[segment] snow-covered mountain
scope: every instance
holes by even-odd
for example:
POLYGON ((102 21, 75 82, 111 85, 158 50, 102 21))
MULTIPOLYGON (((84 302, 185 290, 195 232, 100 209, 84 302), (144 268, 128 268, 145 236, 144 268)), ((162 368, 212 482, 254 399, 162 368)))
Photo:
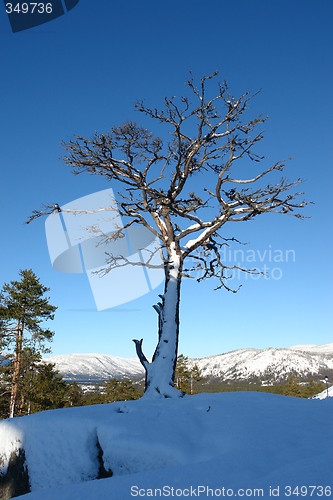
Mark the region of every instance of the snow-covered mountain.
POLYGON ((262 381, 272 382, 285 380, 291 374, 299 375, 303 378, 308 378, 312 376, 323 376, 333 374, 333 343, 320 346, 312 345, 299 345, 286 348, 242 349, 215 356, 190 360, 192 363, 196 363, 202 372, 204 377, 215 378, 226 381, 236 381, 254 379, 258 378, 262 381))
MULTIPOLYGON (((266 382, 285 380, 290 374, 295 373, 304 378, 314 376, 333 375, 333 343, 320 346, 312 345, 299 345, 287 348, 247 349, 235 350, 224 354, 202 358, 190 359, 191 364, 197 363, 204 377, 212 378, 222 381, 236 381, 259 379, 266 382)), ((144 371, 138 359, 122 358, 109 355, 91 354, 72 354, 50 357, 45 360, 56 364, 56 368, 63 375, 65 380, 75 380, 79 382, 94 382, 116 377, 121 378, 143 378, 144 371)))
POLYGON ((112 378, 142 378, 144 375, 144 371, 138 359, 123 358, 114 356, 97 354, 70 354, 68 355, 62 355, 47 357, 44 361, 55 364, 56 369, 63 375, 64 380, 83 382, 95 382, 105 380, 112 378))

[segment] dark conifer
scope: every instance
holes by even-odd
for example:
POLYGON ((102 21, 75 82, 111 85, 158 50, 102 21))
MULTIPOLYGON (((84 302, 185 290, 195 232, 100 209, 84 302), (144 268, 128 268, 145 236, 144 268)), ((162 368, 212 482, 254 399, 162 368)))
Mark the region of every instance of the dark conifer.
MULTIPOLYGON (((13 417, 15 413, 15 408, 18 398, 18 391, 24 365, 24 355, 29 356, 31 362, 28 376, 33 376, 34 365, 38 360, 38 354, 48 352, 44 342, 51 342, 55 332, 43 327, 45 321, 54 319, 54 313, 57 308, 49 303, 49 299, 43 295, 50 290, 41 284, 34 272, 30 270, 21 270, 19 274, 21 279, 17 281, 11 281, 9 284, 5 283, 0 294, 0 315, 1 349, 6 348, 9 358, 11 369, 11 388, 9 418, 13 417)), ((23 402, 21 394, 21 407, 23 402)))

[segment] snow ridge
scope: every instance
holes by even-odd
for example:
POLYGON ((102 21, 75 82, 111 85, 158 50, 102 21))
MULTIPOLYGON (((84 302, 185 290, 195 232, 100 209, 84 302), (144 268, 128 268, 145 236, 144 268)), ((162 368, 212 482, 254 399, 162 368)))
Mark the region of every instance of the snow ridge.
POLYGON ((56 368, 63 376, 64 380, 69 381, 85 382, 107 380, 111 378, 143 377, 144 371, 138 359, 124 358, 114 356, 91 353, 93 354, 75 354, 52 356, 44 359, 45 362, 54 363, 56 368))
POLYGON ((248 349, 241 349, 220 355, 199 359, 201 358, 191 360, 192 364, 196 363, 202 372, 204 377, 216 377, 226 380, 246 380, 257 377, 261 379, 265 378, 269 381, 273 380, 277 381, 285 379, 292 373, 303 376, 319 375, 326 371, 333 370, 333 343, 321 346, 309 345, 299 345, 294 347, 284 348, 248 349))
MULTIPOLYGON (((302 376, 320 375, 333 370, 333 343, 320 346, 312 345, 299 345, 286 348, 269 348, 263 349, 247 348, 236 350, 222 354, 203 358, 194 358, 189 360, 192 364, 196 363, 205 377, 217 378, 228 381, 237 380, 248 380, 255 377, 278 381, 284 379, 292 373, 302 376)), ((140 378, 144 377, 144 371, 138 359, 134 358, 123 358, 109 355, 95 354, 72 354, 48 357, 45 361, 55 363, 56 367, 66 380, 74 380, 80 382, 102 381, 112 378, 140 378)))

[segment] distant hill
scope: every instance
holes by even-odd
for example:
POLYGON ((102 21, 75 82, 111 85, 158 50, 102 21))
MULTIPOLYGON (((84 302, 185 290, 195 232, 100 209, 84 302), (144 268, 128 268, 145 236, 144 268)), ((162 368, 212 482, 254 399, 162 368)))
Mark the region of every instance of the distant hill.
POLYGON ((330 378, 333 376, 333 343, 320 346, 312 345, 298 345, 287 348, 243 349, 232 351, 224 354, 202 358, 192 359, 191 362, 197 364, 205 378, 214 379, 221 381, 244 381, 259 380, 263 383, 283 382, 292 374, 298 375, 303 380, 308 380, 311 378, 318 380, 326 375, 330 378))
MULTIPOLYGON (((198 365, 204 377, 213 381, 260 381, 264 383, 281 382, 286 380, 289 375, 294 374, 299 375, 302 381, 311 378, 318 380, 326 375, 333 378, 333 343, 320 346, 312 345, 299 345, 287 348, 277 348, 257 349, 249 348, 231 351, 224 354, 202 358, 189 359, 190 363, 198 365)), ((109 355, 93 354, 72 354, 48 357, 45 361, 55 363, 56 367, 66 380, 75 381, 82 383, 103 381, 112 378, 125 378, 138 379, 144 377, 144 371, 138 359, 134 358, 123 358, 109 355)))
POLYGON ((93 354, 70 354, 64 355, 52 356, 44 359, 44 361, 55 364, 57 369, 63 376, 64 380, 82 382, 96 382, 110 379, 111 378, 142 378, 144 375, 144 370, 138 359, 123 358, 109 355, 93 354))

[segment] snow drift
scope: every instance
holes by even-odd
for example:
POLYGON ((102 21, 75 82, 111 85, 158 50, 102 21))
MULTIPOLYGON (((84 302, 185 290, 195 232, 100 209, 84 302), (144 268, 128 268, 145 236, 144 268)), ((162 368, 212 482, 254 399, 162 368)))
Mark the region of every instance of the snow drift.
POLYGON ((333 432, 331 421, 333 398, 322 400, 307 400, 260 393, 222 393, 187 396, 181 399, 141 400, 88 407, 56 410, 0 422, 0 456, 4 473, 10 452, 22 446, 25 452, 32 493, 27 495, 27 500, 50 500, 111 498, 120 499, 133 498, 134 486, 146 492, 151 488, 162 488, 166 485, 181 489, 203 485, 215 489, 262 488, 267 497, 270 487, 279 488, 317 485, 330 488, 333 453, 333 432), (98 437, 102 449, 105 468, 111 468, 114 476, 108 479, 96 481, 98 465, 96 443, 98 437))

